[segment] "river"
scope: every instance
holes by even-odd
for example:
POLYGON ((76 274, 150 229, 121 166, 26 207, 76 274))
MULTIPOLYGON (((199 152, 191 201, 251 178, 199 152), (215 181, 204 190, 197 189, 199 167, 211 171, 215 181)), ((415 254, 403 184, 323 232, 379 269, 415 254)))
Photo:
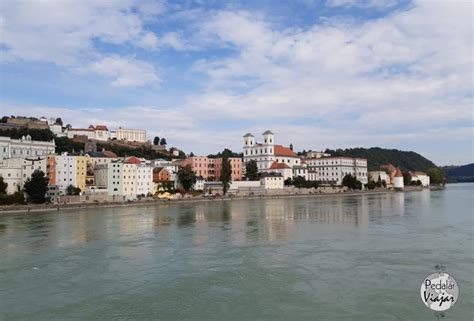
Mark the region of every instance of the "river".
POLYGON ((436 320, 436 315, 422 304, 420 297, 421 280, 439 264, 455 278, 460 288, 460 298, 454 307, 445 313, 445 320, 473 320, 474 295, 473 206, 474 184, 454 184, 444 190, 348 196, 292 198, 221 201, 132 207, 63 210, 56 212, 8 214, 0 215, 0 320, 436 320))

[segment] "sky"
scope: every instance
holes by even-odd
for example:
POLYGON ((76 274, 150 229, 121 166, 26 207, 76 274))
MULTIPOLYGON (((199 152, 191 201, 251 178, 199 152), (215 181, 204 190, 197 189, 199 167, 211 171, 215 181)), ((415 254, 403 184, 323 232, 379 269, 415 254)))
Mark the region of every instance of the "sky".
POLYGON ((415 151, 441 165, 473 163, 473 9, 471 1, 319 0, 271 1, 173 1, 83 0, 79 1, 35 0, 5 0, 0 3, 0 108, 3 115, 59 117, 76 127, 105 123, 111 130, 118 127, 147 129, 148 138, 165 137, 170 145, 198 155, 206 155, 228 148, 242 152, 243 134, 251 132, 261 141, 261 133, 268 129, 274 131, 276 144, 293 145, 296 150, 323 150, 327 148, 380 147, 415 151))

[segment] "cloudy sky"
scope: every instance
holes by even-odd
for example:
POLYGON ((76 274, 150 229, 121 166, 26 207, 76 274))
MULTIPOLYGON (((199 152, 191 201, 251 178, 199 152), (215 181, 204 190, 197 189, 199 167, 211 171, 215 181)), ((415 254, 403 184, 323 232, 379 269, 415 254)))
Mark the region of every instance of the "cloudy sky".
POLYGON ((150 138, 156 135, 167 138, 169 144, 197 154, 216 152, 226 147, 241 151, 243 133, 252 132, 258 137, 266 129, 274 130, 277 143, 293 144, 297 150, 375 146, 417 151, 440 165, 473 162, 473 9, 470 1, 324 0, 277 1, 266 0, 254 1, 108 1, 4 0, 0 6, 0 106, 2 114, 59 117, 76 127, 98 124, 146 129, 150 138))

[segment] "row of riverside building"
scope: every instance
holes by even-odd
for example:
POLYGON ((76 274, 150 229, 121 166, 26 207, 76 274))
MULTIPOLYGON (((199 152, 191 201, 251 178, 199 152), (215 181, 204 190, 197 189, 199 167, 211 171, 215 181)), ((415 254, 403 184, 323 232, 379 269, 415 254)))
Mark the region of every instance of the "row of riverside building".
MULTIPOLYGON (((49 181, 48 197, 54 202, 58 201, 71 185, 80 189, 82 194, 95 195, 90 198, 111 201, 124 201, 152 195, 167 188, 179 188, 177 173, 180 167, 190 166, 198 178, 194 190, 204 190, 218 187, 222 169, 223 159, 204 156, 194 156, 184 159, 169 161, 161 159, 150 160, 133 157, 120 157, 109 151, 92 152, 76 154, 55 154, 55 142, 32 141, 30 136, 14 139, 0 136, 0 175, 8 185, 7 192, 12 193, 23 188, 24 183, 37 168, 47 174, 49 181)), ((321 185, 340 186, 345 176, 349 174, 355 177, 364 185, 368 183, 369 179, 385 181, 388 187, 403 188, 403 178, 400 169, 389 164, 381 167, 379 171, 367 172, 367 158, 334 157, 324 152, 309 152, 304 157, 294 153, 292 144, 288 147, 276 144, 274 134, 268 130, 262 134, 262 139, 259 143, 251 133, 243 135, 243 157, 230 157, 232 188, 244 188, 283 189, 285 180, 303 176, 307 181, 318 181, 321 185), (245 182, 245 165, 252 160, 256 162, 260 178, 260 182, 245 182)), ((412 172, 412 180, 420 180, 423 186, 429 185, 429 177, 421 172, 412 172)))

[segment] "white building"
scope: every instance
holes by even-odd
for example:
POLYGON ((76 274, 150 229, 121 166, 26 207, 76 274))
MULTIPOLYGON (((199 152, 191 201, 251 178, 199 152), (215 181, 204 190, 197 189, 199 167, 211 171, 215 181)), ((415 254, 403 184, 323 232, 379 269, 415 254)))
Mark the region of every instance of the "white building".
POLYGON ((67 136, 63 129, 62 125, 56 122, 56 118, 50 118, 49 122, 48 120, 48 125, 51 132, 58 137, 65 137, 67 136))
POLYGON ((147 141, 146 130, 128 129, 124 129, 120 127, 113 133, 113 134, 116 139, 119 140, 129 141, 134 142, 132 141, 139 142, 145 142, 147 141))
POLYGON ((109 163, 96 165, 94 169, 94 180, 98 189, 107 189, 108 195, 112 197, 113 200, 131 200, 136 199, 137 195, 148 195, 148 193, 153 193, 153 167, 139 163, 135 163, 137 159, 132 157, 129 164, 125 161, 113 161, 109 163))
POLYGON ((403 189, 404 187, 404 182, 403 175, 399 168, 397 168, 393 179, 393 184, 395 189, 403 189))
POLYGON ((390 184, 390 178, 388 174, 384 171, 372 171, 368 173, 370 174, 369 175, 374 182, 376 182, 380 180, 381 182, 385 180, 386 184, 390 184))
POLYGON ((95 139, 101 141, 106 141, 109 139, 110 135, 108 128, 104 125, 96 125, 95 128, 92 124, 88 127, 93 130, 95 135, 95 139))
POLYGON ((12 139, 8 137, 0 136, 0 160, 6 158, 25 158, 44 157, 50 154, 54 154, 55 150, 55 145, 54 141, 47 142, 43 141, 35 141, 30 139, 32 138, 28 135, 19 139, 12 139))
POLYGON ((66 129, 65 134, 66 132, 67 137, 71 139, 75 137, 73 136, 85 136, 89 139, 96 139, 96 136, 94 130, 90 128, 68 128, 70 129, 66 129))
POLYGON ((355 176, 362 184, 367 184, 368 180, 367 164, 367 160, 360 158, 338 157, 327 157, 325 158, 307 159, 306 162, 308 166, 308 176, 310 181, 319 181, 327 184, 342 185, 343 178, 348 174, 355 176))
POLYGON ((309 180, 308 170, 306 162, 303 160, 300 162, 303 164, 293 166, 292 170, 292 174, 293 178, 298 177, 298 176, 301 177, 306 178, 304 179, 309 180))
POLYGON ((196 176, 196 181, 193 185, 192 189, 195 191, 203 191, 204 189, 205 181, 203 177, 202 176, 198 176, 197 178, 196 176))
POLYGON ((56 167, 56 184, 60 192, 64 192, 69 185, 77 186, 77 167, 76 156, 68 155, 66 152, 61 155, 55 155, 56 167))
POLYGON ((308 151, 306 155, 307 158, 316 158, 329 157, 332 155, 321 151, 308 151))
POLYGON ((410 172, 411 176, 411 180, 416 182, 417 181, 419 180, 424 187, 430 186, 430 177, 426 174, 423 172, 416 171, 414 172, 410 172))
POLYGON ((4 159, 0 160, 0 174, 3 178, 5 183, 7 183, 7 194, 12 194, 19 190, 18 189, 22 190, 27 179, 31 177, 32 173, 36 170, 41 170, 46 174, 46 157, 41 157, 37 158, 14 158, 4 159))
POLYGON ((153 167, 144 165, 137 165, 137 173, 136 180, 137 192, 136 190, 137 195, 142 195, 146 196, 149 194, 153 194, 153 167))
POLYGON ((295 166, 301 165, 301 160, 293 151, 291 147, 290 148, 275 144, 274 135, 271 131, 267 130, 262 135, 262 142, 260 143, 256 142, 255 137, 250 133, 244 134, 244 144, 243 151, 244 167, 251 159, 256 161, 259 172, 266 172, 270 171, 273 164, 278 163, 285 164, 291 169, 295 166))
POLYGON ((284 187, 284 178, 281 174, 275 173, 262 173, 262 175, 260 181, 261 185, 263 186, 265 190, 272 189, 283 189, 284 187))
POLYGON ((281 163, 273 162, 273 163, 269 168, 262 171, 262 175, 264 173, 270 174, 268 173, 273 173, 281 175, 283 177, 283 181, 289 178, 293 178, 293 170, 290 166, 285 163, 281 163))

